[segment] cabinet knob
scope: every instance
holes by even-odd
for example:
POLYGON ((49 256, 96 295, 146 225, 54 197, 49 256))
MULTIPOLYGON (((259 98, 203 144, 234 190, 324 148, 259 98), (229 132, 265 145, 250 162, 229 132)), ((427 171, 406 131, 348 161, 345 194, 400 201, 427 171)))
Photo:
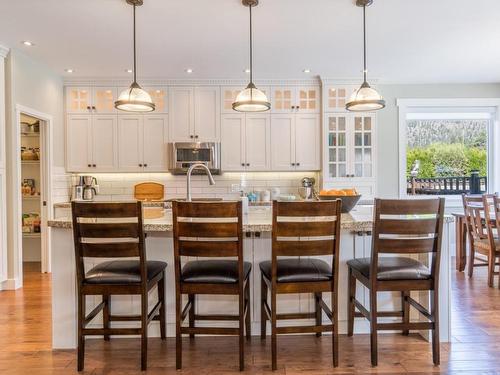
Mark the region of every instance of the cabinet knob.
POLYGON ((142 167, 144 165, 140 164, 139 163, 139 167, 142 167))
POLYGON ((191 140, 193 138, 195 137, 192 135, 190 135, 191 140))
POLYGON ((92 165, 90 164, 88 164, 88 168, 92 167, 92 165))
POLYGON ((197 135, 196 134, 194 138, 198 139, 200 137, 197 135))
POLYGON ((96 164, 94 164, 91 166, 95 168, 96 166, 96 164))
POLYGON ((295 163, 291 163, 292 166, 295 166, 295 163))
POLYGON ((296 166, 300 166, 300 163, 296 163, 296 166))
POLYGON ((91 111, 89 110, 91 110, 91 106, 87 106, 87 108, 86 106, 87 110, 91 111))
POLYGON ((246 166, 249 167, 250 165, 250 163, 247 163, 246 166))
POLYGON ((144 167, 147 167, 148 165, 149 164, 144 164, 144 167))
POLYGON ((295 106, 292 105, 291 108, 292 110, 295 109, 295 106))
POLYGON ((92 106, 92 110, 96 111, 96 107, 94 106, 92 106))
POLYGON ((245 163, 241 163, 241 166, 244 167, 245 165, 245 163))

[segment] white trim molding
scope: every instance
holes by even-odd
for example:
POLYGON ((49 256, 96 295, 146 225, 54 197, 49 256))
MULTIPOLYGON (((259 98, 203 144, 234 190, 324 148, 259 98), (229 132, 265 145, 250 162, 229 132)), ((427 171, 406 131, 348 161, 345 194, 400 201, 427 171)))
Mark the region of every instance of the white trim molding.
MULTIPOLYGON (((489 145, 500 145, 500 98, 438 98, 432 99, 412 98, 395 100, 398 107, 399 117, 398 135, 399 141, 399 164, 398 168, 399 174, 399 194, 400 198, 406 197, 406 149, 407 143, 406 128, 407 114, 413 112, 418 111, 418 109, 429 108, 452 110, 456 109, 458 113, 460 108, 474 109, 474 110, 492 113, 492 131, 490 134, 489 145)), ((493 162, 489 169, 492 191, 500 191, 500 171, 498 167, 500 166, 500 147, 490 147, 492 154, 493 162)))
POLYGON ((10 50, 8 47, 1 45, 0 46, 0 58, 6 58, 10 50))
POLYGON ((6 195, 6 182, 7 178, 6 163, 6 96, 5 73, 5 59, 9 52, 9 48, 0 45, 0 290, 5 289, 8 277, 7 234, 7 211, 6 204, 7 200, 6 195))

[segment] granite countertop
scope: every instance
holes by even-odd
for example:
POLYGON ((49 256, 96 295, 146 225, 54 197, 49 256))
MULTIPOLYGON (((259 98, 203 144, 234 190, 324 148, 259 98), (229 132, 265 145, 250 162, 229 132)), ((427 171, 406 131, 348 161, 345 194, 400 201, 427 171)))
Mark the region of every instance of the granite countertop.
MULTIPOLYGON (((248 215, 244 215, 243 222, 243 232, 272 232, 272 211, 270 207, 256 207, 250 209, 248 215)), ((349 213, 342 214, 341 223, 341 229, 356 232, 371 231, 372 227, 372 209, 369 205, 368 207, 358 207, 349 213)), ((167 232, 172 231, 172 218, 170 209, 165 209, 163 217, 156 219, 144 219, 144 230, 147 232, 167 232)), ((72 229, 72 222, 70 217, 62 217, 48 221, 48 226, 53 228, 72 229)))
MULTIPOLYGON (((364 232, 372 230, 373 222, 373 206, 357 206, 349 213, 342 214, 341 221, 341 229, 353 232, 364 232)), ((272 232, 272 212, 271 207, 263 207, 251 207, 249 211, 248 215, 244 215, 243 222, 243 232, 272 232)), ((168 232, 173 230, 171 209, 164 209, 163 217, 155 219, 144 219, 144 230, 147 232, 168 232)), ((70 217, 63 217, 48 221, 48 226, 53 228, 72 229, 72 221, 70 217)), ((454 218, 450 215, 445 215, 445 223, 453 222, 454 218)))

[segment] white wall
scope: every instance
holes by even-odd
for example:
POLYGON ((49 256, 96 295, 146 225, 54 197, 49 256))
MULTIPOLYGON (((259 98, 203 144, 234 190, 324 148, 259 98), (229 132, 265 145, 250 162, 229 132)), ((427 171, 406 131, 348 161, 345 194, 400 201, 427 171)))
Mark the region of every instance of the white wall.
POLYGON ((13 189, 20 184, 14 157, 18 156, 19 150, 14 150, 18 130, 16 122, 16 105, 21 105, 41 113, 51 116, 53 120, 52 127, 53 167, 64 167, 64 143, 63 100, 63 82, 61 77, 42 64, 31 59, 16 49, 10 51, 6 61, 6 116, 7 185, 7 212, 9 219, 7 224, 8 240, 8 275, 10 283, 19 284, 19 270, 14 267, 17 262, 17 251, 20 238, 13 236, 15 227, 18 223, 16 217, 20 215, 16 196, 19 192, 13 189))
POLYGON ((377 85, 377 87, 386 100, 387 106, 378 113, 378 169, 377 173, 378 189, 378 196, 384 198, 394 198, 399 196, 399 167, 398 162, 399 158, 398 113, 398 108, 396 104, 396 100, 402 98, 500 98, 500 84, 434 84, 432 85, 377 85))

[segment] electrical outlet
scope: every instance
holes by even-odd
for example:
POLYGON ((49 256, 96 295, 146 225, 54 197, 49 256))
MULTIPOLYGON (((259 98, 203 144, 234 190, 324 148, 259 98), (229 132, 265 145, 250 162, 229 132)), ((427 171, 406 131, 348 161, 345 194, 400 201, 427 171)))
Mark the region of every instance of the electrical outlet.
POLYGON ((231 184, 231 192, 240 192, 242 189, 241 185, 237 184, 231 184))

